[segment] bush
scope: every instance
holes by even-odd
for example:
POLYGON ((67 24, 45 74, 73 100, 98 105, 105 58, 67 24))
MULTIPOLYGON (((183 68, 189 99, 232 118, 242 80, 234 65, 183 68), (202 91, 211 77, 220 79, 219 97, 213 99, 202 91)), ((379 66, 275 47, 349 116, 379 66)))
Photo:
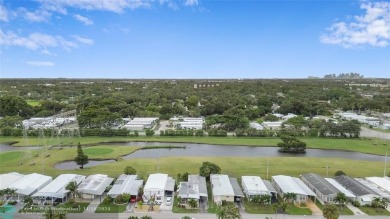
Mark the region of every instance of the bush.
POLYGON ((136 216, 129 216, 128 219, 138 219, 138 217, 136 216))
POLYGON ((77 203, 73 203, 71 207, 74 208, 79 208, 79 204, 77 203))
POLYGON ((126 166, 124 170, 124 174, 129 175, 135 175, 137 172, 135 168, 134 170, 134 168, 130 166, 126 166))
POLYGON ((154 219, 150 216, 144 215, 146 216, 143 216, 139 219, 154 219))
POLYGON ((342 175, 346 176, 346 173, 341 170, 339 170, 335 172, 334 176, 342 176, 342 175))
POLYGON ((356 207, 360 207, 360 203, 358 201, 354 201, 353 200, 352 205, 356 207))
POLYGON ((146 131, 145 129, 145 135, 148 136, 153 136, 155 134, 154 130, 147 129, 146 131))
POLYGON ((19 202, 15 201, 9 201, 8 204, 13 205, 15 205, 19 202))
POLYGON ((113 198, 110 196, 106 196, 103 201, 104 204, 111 204, 113 202, 113 198))

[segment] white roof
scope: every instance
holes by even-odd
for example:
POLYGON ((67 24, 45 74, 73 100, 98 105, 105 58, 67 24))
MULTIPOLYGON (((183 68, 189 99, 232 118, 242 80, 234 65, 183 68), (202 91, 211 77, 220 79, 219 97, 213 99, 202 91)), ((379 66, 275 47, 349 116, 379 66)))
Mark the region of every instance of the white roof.
POLYGON ((61 174, 55 179, 54 180, 39 191, 32 196, 37 197, 54 197, 61 198, 65 196, 65 194, 69 192, 65 187, 71 182, 75 182, 78 184, 83 180, 85 179, 85 176, 74 174, 61 174))
POLYGON ((390 198, 390 193, 379 188, 378 187, 377 185, 369 181, 364 180, 366 179, 360 178, 355 178, 357 181, 366 186, 378 194, 382 197, 388 199, 390 198))
POLYGON ((131 120, 132 121, 148 121, 152 122, 156 120, 158 120, 158 118, 156 117, 136 117, 131 120))
POLYGON ((268 189, 262 180, 259 176, 242 176, 242 180, 241 182, 243 186, 245 184, 247 191, 245 191, 252 195, 253 194, 258 194, 269 193, 269 191, 268 189))
POLYGON ((366 177, 367 180, 375 184, 382 189, 390 193, 390 178, 386 177, 387 178, 383 177, 366 177))
POLYGON ((278 175, 276 176, 272 176, 273 179, 275 183, 279 186, 283 193, 293 193, 302 195, 315 196, 316 196, 314 192, 309 188, 298 178, 282 175, 278 175))
POLYGON ((255 128, 257 130, 262 130, 265 128, 263 126, 256 122, 250 122, 250 124, 249 124, 251 128, 255 128))
POLYGON ((262 124, 266 126, 281 126, 282 124, 282 122, 263 122, 262 124))
POLYGON ((146 183, 144 187, 144 190, 153 189, 165 190, 165 187, 167 183, 168 177, 168 175, 166 174, 156 173, 158 174, 150 174, 146 183))
POLYGON ((335 180, 336 179, 330 178, 325 178, 325 180, 326 180, 339 190, 340 192, 345 194, 347 197, 352 198, 356 198, 356 196, 351 192, 344 187, 335 180))
POLYGON ((16 193, 24 195, 30 195, 40 188, 47 185, 48 184, 52 181, 52 177, 35 173, 33 173, 24 176, 10 185, 9 188, 18 190, 16 192, 16 193))
POLYGON ((80 193, 86 194, 101 195, 103 194, 105 190, 111 183, 114 179, 102 174, 94 174, 96 175, 91 175, 86 178, 82 182, 78 187, 77 191, 80 193))
POLYGON ((235 194, 229 178, 227 175, 211 174, 210 177, 211 182, 212 186, 212 192, 214 196, 234 196, 235 194))
POLYGON ((25 175, 14 172, 10 172, 12 173, 1 174, 0 177, 0 190, 2 190, 8 188, 11 184, 15 182, 24 176, 25 175))

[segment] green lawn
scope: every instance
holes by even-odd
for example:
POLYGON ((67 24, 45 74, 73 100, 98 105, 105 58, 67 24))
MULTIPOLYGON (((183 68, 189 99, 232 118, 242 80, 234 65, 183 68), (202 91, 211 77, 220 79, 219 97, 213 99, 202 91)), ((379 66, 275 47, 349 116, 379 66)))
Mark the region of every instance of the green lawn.
POLYGON ((298 207, 293 204, 288 204, 286 211, 287 214, 292 215, 311 215, 312 213, 310 209, 305 207, 298 207))
POLYGON ((0 153, 0 163, 4 162, 8 162, 16 159, 19 159, 24 156, 23 155, 24 153, 20 151, 12 151, 8 152, 0 153))
POLYGON ((116 205, 112 203, 110 204, 106 204, 102 203, 96 208, 95 213, 121 213, 125 211, 126 211, 127 204, 121 205, 116 205))
POLYGON ((247 213, 254 214, 273 214, 275 213, 271 205, 263 206, 261 206, 258 204, 245 200, 244 203, 245 210, 247 213))
POLYGON ((370 207, 361 206, 360 208, 359 206, 359 209, 368 215, 374 216, 377 215, 389 215, 390 217, 390 212, 385 209, 381 209, 378 211, 377 209, 370 207))
MULTIPOLYGON (((85 137, 72 139, 72 142, 67 142, 70 140, 64 139, 63 141, 76 146, 79 141, 84 145, 88 144, 92 144, 112 142, 146 141, 153 142, 166 142, 189 143, 204 143, 208 144, 231 145, 262 146, 275 146, 281 141, 280 138, 250 138, 228 137, 184 137, 156 136, 150 137, 143 136, 139 137, 85 137)), ((388 151, 390 150, 390 140, 370 139, 346 139, 324 138, 300 138, 306 142, 308 148, 329 149, 355 151, 364 153, 384 155, 388 151)), ((17 142, 15 146, 23 146, 23 138, 7 137, 0 137, 0 142, 17 142)), ((29 137, 29 145, 42 145, 42 141, 37 138, 29 137)), ((51 141, 48 136, 46 142, 51 141)))
POLYGON ((41 105, 41 101, 35 100, 26 100, 27 104, 33 106, 37 106, 41 105))
POLYGON ((92 147, 84 149, 84 153, 89 156, 102 155, 107 155, 112 153, 115 151, 111 148, 105 147, 92 147))

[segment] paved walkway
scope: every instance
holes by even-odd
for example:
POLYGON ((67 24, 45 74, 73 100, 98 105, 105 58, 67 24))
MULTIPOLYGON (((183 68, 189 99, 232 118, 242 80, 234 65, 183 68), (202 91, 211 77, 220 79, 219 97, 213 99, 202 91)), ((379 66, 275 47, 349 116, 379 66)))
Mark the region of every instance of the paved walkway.
POLYGON ((354 206, 350 203, 349 202, 346 206, 355 214, 353 215, 367 215, 363 212, 358 208, 354 206))
POLYGON ((318 216, 322 216, 323 214, 320 208, 317 208, 319 207, 315 204, 314 203, 310 198, 309 200, 306 204, 308 208, 312 211, 312 215, 318 216))
POLYGON ((94 213, 97 208, 100 204, 100 200, 99 198, 95 198, 86 208, 83 213, 87 214, 94 213))

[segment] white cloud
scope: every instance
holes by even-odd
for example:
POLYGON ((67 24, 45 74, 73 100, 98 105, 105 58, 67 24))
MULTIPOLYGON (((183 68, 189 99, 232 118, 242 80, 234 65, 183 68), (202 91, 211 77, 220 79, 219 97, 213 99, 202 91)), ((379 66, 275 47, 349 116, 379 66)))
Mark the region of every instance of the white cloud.
POLYGON ((8 22, 9 21, 8 12, 6 8, 2 5, 0 3, 0 21, 8 22))
POLYGON ((73 16, 75 17, 74 18, 79 21, 85 24, 86 25, 92 25, 93 23, 94 22, 90 19, 81 15, 77 14, 73 16))
POLYGON ((52 14, 49 11, 41 9, 38 9, 32 12, 24 8, 20 8, 18 11, 22 16, 23 17, 27 20, 33 22, 43 22, 49 20, 52 14))
POLYGON ((185 0, 185 1, 184 5, 187 6, 194 6, 199 5, 199 0, 185 0))
POLYGON ((70 7, 88 10, 94 10, 109 11, 118 13, 122 13, 127 8, 133 9, 140 8, 146 8, 150 7, 152 0, 70 0, 66 1, 62 0, 39 0, 45 8, 52 9, 58 11, 66 12, 66 7, 70 7))
POLYGON ((81 37, 78 35, 73 35, 72 37, 77 41, 81 43, 89 45, 93 45, 94 44, 94 40, 87 38, 81 37))
POLYGON ((55 63, 48 61, 28 61, 25 63, 32 66, 41 67, 51 67, 55 65, 55 63))
POLYGON ((354 16, 352 22, 340 22, 334 23, 331 27, 327 28, 327 33, 322 35, 320 39, 322 43, 340 45, 346 48, 349 48, 358 46, 369 45, 375 47, 387 47, 390 43, 390 2, 362 2, 360 8, 366 11, 362 16, 354 16))
POLYGON ((0 45, 9 46, 17 46, 25 48, 32 50, 40 50, 42 53, 46 53, 47 48, 61 48, 68 51, 73 48, 77 47, 77 43, 66 40, 60 36, 55 36, 37 32, 29 34, 28 36, 21 36, 11 31, 5 33, 0 29, 0 45))

